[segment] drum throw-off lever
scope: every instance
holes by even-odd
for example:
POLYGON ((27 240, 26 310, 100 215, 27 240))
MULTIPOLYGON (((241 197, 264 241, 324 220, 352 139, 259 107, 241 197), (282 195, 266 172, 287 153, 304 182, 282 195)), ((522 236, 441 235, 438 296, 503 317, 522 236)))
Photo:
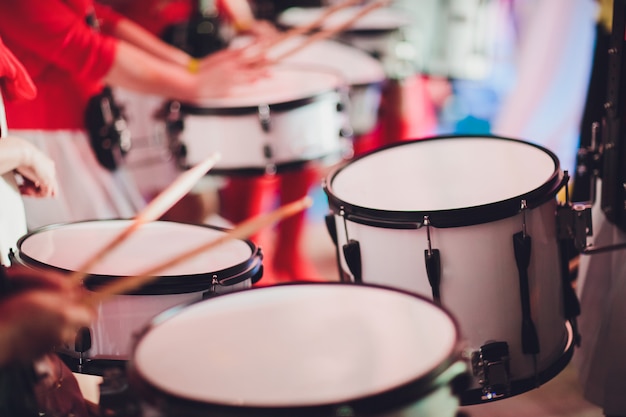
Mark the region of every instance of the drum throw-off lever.
POLYGON ((441 276, 441 268, 440 253, 438 249, 432 249, 432 245, 430 231, 431 224, 428 216, 425 216, 423 224, 426 226, 428 249, 424 250, 426 272, 432 290, 433 300, 440 304, 441 302, 440 290, 441 276))

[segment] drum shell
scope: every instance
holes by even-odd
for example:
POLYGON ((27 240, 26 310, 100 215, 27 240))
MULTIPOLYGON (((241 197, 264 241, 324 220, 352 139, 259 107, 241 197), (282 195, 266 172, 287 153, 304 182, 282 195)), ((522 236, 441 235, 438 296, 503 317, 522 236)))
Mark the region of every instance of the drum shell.
POLYGON ((270 105, 270 128, 266 132, 259 120, 259 115, 256 109, 242 110, 242 114, 237 116, 235 108, 229 115, 230 109, 225 109, 223 114, 196 114, 205 112, 211 113, 211 109, 187 107, 183 110, 183 129, 180 139, 186 148, 186 162, 192 165, 198 163, 218 150, 221 156, 213 171, 250 170, 264 170, 270 164, 280 165, 293 164, 329 157, 339 161, 344 150, 341 138, 342 119, 339 110, 340 96, 336 93, 326 93, 305 104, 283 111, 273 111, 270 105), (267 157, 267 149, 270 149, 271 156, 267 157))
MULTIPOLYGON (((425 253, 429 248, 439 250, 441 258, 440 301, 458 320, 470 354, 491 341, 508 341, 511 378, 515 380, 533 379, 535 372, 535 358, 539 370, 546 369, 559 360, 571 343, 564 311, 562 271, 556 220, 557 203, 556 194, 562 184, 559 180, 558 163, 555 159, 555 173, 540 188, 511 199, 481 206, 419 212, 377 210, 370 207, 356 207, 333 190, 333 182, 342 172, 341 167, 330 174, 325 184, 331 210, 330 227, 336 239, 339 272, 343 280, 350 282, 356 281, 342 249, 350 240, 359 244, 362 283, 391 286, 432 298, 433 294, 426 270, 425 253), (513 243, 513 235, 524 230, 532 240, 529 270, 531 317, 537 329, 541 352, 535 357, 522 353, 522 314, 520 284, 513 243), (424 216, 433 219, 430 227, 424 226, 424 216), (521 204, 526 197, 530 206, 522 211, 521 204)), ((421 188, 403 189, 399 182, 392 185, 402 192, 420 194, 421 188)), ((453 148, 456 137, 427 138, 446 142, 453 148)), ((398 147, 420 149, 420 141, 398 145, 398 147)), ((437 173, 433 172, 430 181, 437 184, 437 173)), ((474 378, 473 388, 479 387, 478 378, 474 378)), ((374 153, 363 158, 376 158, 374 153)), ((502 182, 509 180, 503 173, 502 182)), ((505 138, 489 138, 497 141, 505 138)), ((437 192, 448 192, 443 188, 437 192)))
MULTIPOLYGON (((92 360, 128 360, 134 335, 146 325, 153 317, 170 308, 202 299, 248 288, 262 276, 262 255, 259 248, 249 241, 237 241, 238 248, 247 247, 238 257, 241 262, 211 271, 207 268, 201 273, 192 272, 188 274, 174 275, 167 273, 132 293, 113 296, 96 304, 96 318, 90 327, 91 347, 85 356, 92 360)), ((48 249, 42 246, 40 251, 32 246, 39 238, 42 245, 53 244, 54 239, 45 238, 48 233, 82 233, 93 238, 92 231, 104 230, 110 232, 123 230, 131 222, 126 220, 98 220, 46 226, 31 232, 20 239, 15 261, 24 266, 39 270, 49 270, 63 272, 73 272, 73 270, 62 267, 63 261, 56 265, 45 259, 48 249)), ((109 262, 123 265, 125 257, 130 262, 135 250, 142 251, 137 245, 159 244, 159 250, 154 253, 159 257, 165 249, 175 254, 180 241, 176 238, 183 238, 191 230, 196 237, 206 234, 206 239, 215 238, 226 234, 225 229, 209 226, 188 225, 159 221, 143 226, 123 249, 127 254, 111 254, 109 262), (160 242, 152 242, 153 234, 142 235, 142 230, 146 232, 153 227, 169 231, 160 242)), ((116 265, 115 272, 109 275, 103 274, 101 269, 85 278, 85 285, 88 290, 95 291, 114 280, 124 278, 116 265)), ((71 356, 79 356, 73 346, 67 345, 57 350, 71 356)), ((81 242, 78 238, 67 251, 80 252, 81 242)), ((153 258, 154 263, 161 263, 167 259, 153 258)), ((150 259, 139 261, 150 266, 150 259)), ((50 250, 53 255, 58 248, 50 250)), ((103 246, 109 241, 102 241, 103 246)), ((82 259, 77 252, 77 258, 82 259)))
MULTIPOLYGON (((375 416, 409 416, 417 413, 421 416, 455 416, 458 409, 457 389, 466 379, 467 364, 461 359, 458 345, 449 346, 448 341, 440 346, 444 356, 449 355, 442 363, 434 365, 429 372, 401 387, 395 386, 384 392, 373 392, 371 397, 359 397, 345 401, 316 404, 299 403, 288 396, 281 399, 286 403, 274 406, 255 406, 248 403, 244 393, 240 403, 232 404, 209 401, 205 402, 183 398, 159 388, 151 382, 155 375, 146 369, 146 365, 155 366, 159 364, 140 359, 145 353, 141 345, 156 342, 149 338, 152 332, 162 331, 159 325, 172 318, 176 320, 178 315, 194 316, 213 300, 208 300, 180 309, 176 309, 156 318, 137 341, 128 369, 131 386, 137 391, 143 406, 156 416, 186 415, 191 416, 209 415, 222 416, 336 416, 342 415, 348 410, 375 416), (149 342, 143 342, 147 335, 149 342)), ((293 311, 281 312, 286 317, 300 318, 303 312, 311 318, 304 321, 323 322, 331 316, 323 313, 320 321, 311 316, 308 303, 320 303, 315 290, 337 289, 352 292, 351 288, 357 292, 362 289, 366 291, 397 292, 389 288, 373 286, 358 287, 336 283, 299 283, 252 289, 246 292, 247 298, 253 301, 256 294, 263 298, 263 293, 268 293, 267 299, 280 311, 289 303, 293 311), (285 290, 287 295, 294 286, 296 290, 307 291, 311 296, 295 293, 295 298, 286 302, 279 295, 285 290)), ((344 316, 340 314, 335 325, 321 326, 331 330, 318 333, 320 329, 317 325, 301 327, 303 331, 314 331, 320 343, 318 347, 312 345, 312 349, 321 349, 326 353, 320 354, 332 364, 333 353, 327 352, 324 339, 346 323, 345 317, 352 317, 350 321, 357 327, 359 313, 354 311, 354 305, 348 305, 344 316)), ((291 345, 283 346, 277 340, 275 350, 286 356, 298 355, 291 345)), ((337 370, 339 380, 329 377, 329 384, 344 383, 349 386, 350 381, 341 379, 344 374, 337 370)), ((231 297, 235 302, 237 294, 229 294, 219 298, 220 302, 227 302, 231 297)), ((221 326, 233 326, 227 314, 219 316, 224 320, 221 326)), ((248 306, 255 303, 241 302, 246 306, 241 314, 250 315, 248 306)), ((333 304, 336 300, 331 297, 325 305, 333 311, 333 304)), ((297 339, 301 337, 301 331, 295 329, 293 337, 297 339)), ((312 363, 319 363, 320 357, 310 357, 312 363)), ((268 376, 266 385, 273 386, 273 380, 268 376)), ((252 358, 256 358, 254 347, 250 345, 252 358)), ((419 361, 420 356, 405 359, 419 361)), ((275 398, 276 392, 269 392, 270 397, 275 398)), ((362 310, 365 304, 361 304, 356 310, 362 310)), ((238 378, 240 371, 232 370, 238 378)), ((247 346, 234 347, 236 351, 247 346)), ((366 367, 370 365, 377 366, 370 363, 362 363, 366 367)), ((209 380, 212 375, 203 372, 209 380)), ((258 387, 261 391, 272 388, 258 387)), ((216 323, 207 316, 206 321, 216 323)), ((332 368, 327 368, 328 373, 333 373, 332 368)), ((177 327, 185 327, 178 322, 177 327)), ((433 334, 430 339, 438 339, 433 334)), ((429 303, 426 299, 419 301, 429 303)), ((271 317, 266 320, 272 323, 271 317)))

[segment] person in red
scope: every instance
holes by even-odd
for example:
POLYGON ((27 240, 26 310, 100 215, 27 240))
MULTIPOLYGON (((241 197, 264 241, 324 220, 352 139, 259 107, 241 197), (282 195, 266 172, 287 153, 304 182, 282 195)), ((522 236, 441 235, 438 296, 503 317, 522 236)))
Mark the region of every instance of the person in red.
MULTIPOLYGON (((304 168, 274 175, 258 176, 232 176, 228 178, 226 184, 220 191, 220 214, 230 222, 238 223, 263 211, 272 205, 274 196, 278 194, 279 204, 286 204, 304 197, 315 182, 320 179, 317 167, 310 166, 304 168)), ((277 282, 301 280, 317 280, 321 279, 304 250, 304 234, 307 220, 306 213, 302 212, 282 221, 278 224, 271 244, 265 240, 266 233, 251 238, 263 247, 267 260, 262 285, 277 282)), ((98 0, 159 36, 163 36, 170 26, 180 24, 186 20, 182 17, 187 12, 187 20, 193 12, 194 0, 98 0)), ((219 0, 214 3, 219 12, 219 17, 223 23, 233 28, 239 33, 251 34, 260 37, 274 36, 278 31, 268 22, 255 19, 251 6, 247 0, 219 0)))
POLYGON ((132 217, 144 203, 124 168, 110 170, 100 165, 90 144, 86 128, 86 111, 88 103, 101 93, 105 84, 124 87, 142 92, 160 94, 176 99, 193 100, 226 94, 231 84, 260 76, 262 70, 242 66, 234 54, 228 59, 211 57, 201 62, 159 40, 137 25, 106 8, 95 4, 92 0, 77 0, 25 1, 0 0, 0 35, 30 74, 38 90, 37 98, 27 102, 12 102, 7 104, 7 113, 15 133, 31 141, 55 161, 58 170, 59 190, 55 199, 40 200, 24 199, 29 228, 55 223, 91 219, 132 217))
POLYGON ((81 289, 73 285, 61 275, 48 271, 36 271, 12 265, 11 253, 16 250, 17 240, 26 233, 26 225, 20 193, 40 198, 53 197, 57 188, 56 176, 54 163, 33 145, 24 139, 9 134, 3 106, 4 101, 32 100, 37 94, 35 86, 21 64, 0 40, 0 325, 0 415, 6 416, 73 415, 79 417, 88 416, 87 405, 71 372, 53 352, 53 347, 73 337, 76 328, 89 325, 95 312, 81 301, 81 289))

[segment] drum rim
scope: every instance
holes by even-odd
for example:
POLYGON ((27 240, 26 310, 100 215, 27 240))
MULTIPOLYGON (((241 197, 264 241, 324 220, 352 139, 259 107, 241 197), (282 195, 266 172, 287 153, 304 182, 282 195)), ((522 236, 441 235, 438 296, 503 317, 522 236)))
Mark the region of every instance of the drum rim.
POLYGON ((386 228, 420 228, 424 223, 424 218, 428 217, 431 226, 440 228, 458 227, 482 224, 511 217, 521 212, 521 201, 525 200, 528 208, 535 208, 553 199, 561 188, 567 184, 568 177, 560 170, 560 163, 555 153, 540 145, 517 139, 486 134, 486 135, 472 134, 468 135, 443 135, 403 141, 391 144, 359 156, 347 163, 332 170, 324 180, 322 188, 327 196, 330 210, 335 214, 341 216, 352 222, 386 228), (335 177, 354 162, 395 147, 404 146, 427 141, 444 140, 462 140, 465 139, 482 139, 506 141, 518 143, 534 147, 546 153, 554 161, 555 168, 551 176, 540 187, 517 196, 496 202, 461 208, 438 210, 418 211, 385 210, 364 207, 344 201, 333 192, 332 183, 335 177))
MULTIPOLYGON (((383 391, 337 403, 289 406, 242 406, 186 399, 169 393, 155 386, 145 378, 135 363, 135 351, 146 334, 164 321, 175 316, 187 307, 203 301, 194 301, 171 308, 156 316, 138 333, 131 348, 131 354, 126 366, 128 380, 133 388, 141 395, 142 399, 153 404, 187 408, 200 411, 213 415, 238 417, 257 416, 280 416, 291 417, 295 415, 304 416, 326 417, 341 414, 337 413, 346 407, 359 413, 370 414, 407 406, 439 389, 441 385, 434 384, 437 378, 453 365, 462 360, 462 350, 463 344, 460 327, 458 321, 445 306, 439 305, 422 295, 396 288, 375 284, 359 284, 358 286, 400 293, 424 301, 437 308, 448 317, 454 330, 455 341, 445 355, 446 359, 422 375, 399 386, 391 387, 383 391)), ((341 282, 289 282, 267 287, 253 287, 244 291, 269 291, 273 288, 297 286, 333 286, 352 287, 356 284, 341 282)), ((238 292, 217 295, 221 297, 237 296, 238 292)))
MULTIPOLYGON (((158 295, 191 293, 210 289, 216 285, 234 285, 255 277, 262 272, 262 254, 260 248, 249 240, 240 240, 248 246, 251 251, 250 257, 243 262, 219 270, 196 274, 186 274, 160 277, 139 289, 125 294, 127 295, 158 295)), ((99 219, 50 224, 30 231, 19 239, 16 246, 17 250, 15 257, 18 262, 27 267, 51 270, 66 274, 77 272, 68 269, 51 265, 36 259, 21 250, 23 243, 33 236, 53 229, 57 229, 64 226, 88 223, 98 223, 116 221, 130 222, 130 219, 117 218, 115 219, 99 219)), ((84 281, 87 289, 94 291, 116 279, 124 277, 126 275, 96 274, 88 274, 84 281)), ((228 232, 227 228, 204 224, 185 224, 185 226, 200 227, 219 231, 228 232)), ((163 220, 156 220, 159 223, 181 224, 176 222, 163 220)))
MULTIPOLYGON (((258 114, 259 110, 261 106, 268 106, 271 112, 286 112, 315 103, 329 100, 337 99, 337 106, 339 107, 342 91, 349 89, 349 84, 345 78, 340 72, 329 67, 306 65, 298 63, 283 63, 274 68, 280 71, 292 71, 305 73, 325 74, 329 76, 335 77, 337 82, 319 89, 317 92, 307 94, 297 98, 286 100, 279 100, 275 99, 265 100, 259 97, 258 104, 252 105, 225 105, 221 102, 214 105, 199 103, 196 104, 188 102, 177 101, 180 105, 180 112, 186 115, 197 115, 206 116, 210 115, 225 116, 237 116, 254 114, 258 114)), ((165 104, 169 107, 170 103, 175 101, 171 101, 165 104)))

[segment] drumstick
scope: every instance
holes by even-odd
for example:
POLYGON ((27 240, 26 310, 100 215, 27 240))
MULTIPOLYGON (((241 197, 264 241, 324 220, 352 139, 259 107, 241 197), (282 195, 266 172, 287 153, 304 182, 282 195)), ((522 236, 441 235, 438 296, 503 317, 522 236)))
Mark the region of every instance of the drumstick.
POLYGON ((89 297, 85 300, 90 306, 95 306, 100 302, 112 296, 129 292, 138 288, 156 279, 158 274, 167 269, 234 239, 244 239, 252 235, 260 230, 277 222, 284 218, 295 214, 310 207, 312 203, 312 199, 308 196, 301 199, 283 206, 271 212, 262 214, 241 223, 219 238, 201 245, 156 266, 138 275, 125 277, 119 279, 101 288, 96 292, 91 293, 89 297))
MULTIPOLYGON (((297 36, 303 35, 317 28, 322 26, 324 22, 329 16, 338 11, 361 2, 363 0, 346 0, 328 7, 315 19, 310 23, 295 27, 280 34, 270 39, 266 39, 259 43, 252 42, 239 48, 239 52, 244 52, 248 53, 245 60, 248 64, 255 64, 259 63, 270 49, 276 45, 297 36), (247 50, 253 50, 251 53, 247 50)), ((225 54, 224 58, 228 58, 225 54)))
POLYGON ((160 193, 142 210, 135 216, 132 222, 113 239, 92 256, 76 271, 70 275, 70 280, 77 285, 81 284, 90 269, 105 258, 113 249, 122 243, 143 224, 151 221, 156 220, 160 217, 186 194, 197 182, 204 175, 218 162, 221 157, 219 153, 214 153, 205 160, 199 163, 183 173, 164 190, 160 193))
POLYGON ((301 43, 293 48, 282 53, 277 57, 273 58, 270 62, 275 63, 301 50, 310 44, 314 42, 328 38, 350 27, 363 16, 381 7, 385 6, 391 2, 391 0, 378 0, 363 7, 352 17, 341 24, 323 31, 318 32, 308 37, 301 43))
POLYGON ((295 27, 285 32, 279 36, 269 41, 265 46, 266 48, 270 48, 278 43, 293 37, 303 35, 319 27, 321 28, 325 20, 331 15, 338 11, 361 2, 361 0, 347 0, 328 7, 315 19, 310 23, 295 27))

